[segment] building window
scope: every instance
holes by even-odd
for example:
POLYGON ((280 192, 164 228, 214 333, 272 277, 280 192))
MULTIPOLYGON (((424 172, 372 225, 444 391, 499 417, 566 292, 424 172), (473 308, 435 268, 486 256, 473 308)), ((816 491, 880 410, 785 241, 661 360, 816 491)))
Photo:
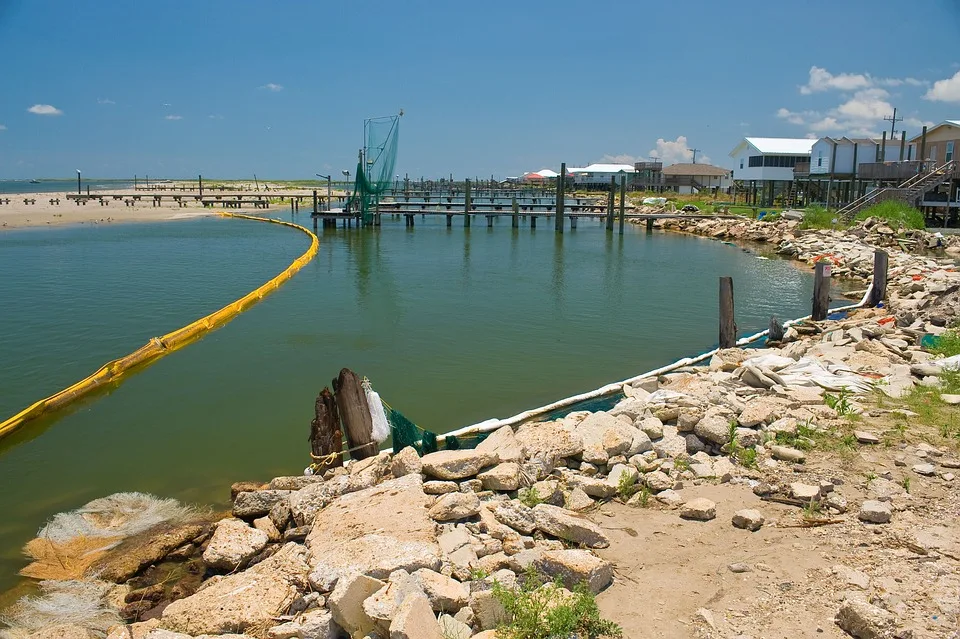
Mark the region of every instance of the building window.
POLYGON ((938 150, 936 145, 934 145, 930 147, 930 150, 928 158, 928 159, 932 160, 936 162, 938 158, 937 150, 938 150))
POLYGON ((954 152, 954 143, 955 142, 951 141, 946 143, 946 151, 945 162, 949 162, 953 160, 954 152))
POLYGON ((818 151, 818 155, 817 164, 818 167, 822 167, 823 156, 823 152, 822 151, 818 151))
POLYGON ((740 159, 739 168, 742 169, 744 168, 744 163, 743 158, 740 159))
POLYGON ((749 167, 753 168, 754 167, 763 167, 764 156, 750 156, 748 160, 749 167))

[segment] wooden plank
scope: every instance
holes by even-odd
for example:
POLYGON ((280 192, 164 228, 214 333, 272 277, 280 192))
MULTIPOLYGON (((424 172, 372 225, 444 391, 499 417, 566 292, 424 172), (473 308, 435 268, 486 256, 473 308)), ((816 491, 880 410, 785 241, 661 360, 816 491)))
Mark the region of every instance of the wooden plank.
POLYGON ((732 277, 719 277, 719 348, 731 348, 736 345, 737 337, 737 328, 735 322, 733 281, 732 277))
POLYGON ((349 369, 345 368, 340 371, 339 377, 333 382, 334 386, 336 403, 346 436, 349 450, 352 458, 359 460, 378 454, 378 447, 372 438, 372 421, 363 389, 359 377, 349 369))

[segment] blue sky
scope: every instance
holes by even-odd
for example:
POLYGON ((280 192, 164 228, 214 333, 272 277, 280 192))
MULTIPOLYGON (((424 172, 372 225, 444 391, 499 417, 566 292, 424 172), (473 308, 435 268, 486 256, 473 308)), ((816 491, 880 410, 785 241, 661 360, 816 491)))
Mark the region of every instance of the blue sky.
POLYGON ((0 178, 70 177, 78 167, 91 177, 156 177, 300 178, 354 167, 364 119, 403 111, 397 171, 414 177, 514 175, 530 170, 616 159, 631 161, 657 154, 667 162, 688 160, 694 147, 699 159, 730 167, 729 153, 743 135, 792 137, 879 133, 892 106, 900 109, 909 136, 924 124, 960 117, 960 4, 955 0, 916 0, 910 3, 874 0, 623 2, 412 1, 408 2, 260 2, 209 0, 150 2, 0 0, 0 178))

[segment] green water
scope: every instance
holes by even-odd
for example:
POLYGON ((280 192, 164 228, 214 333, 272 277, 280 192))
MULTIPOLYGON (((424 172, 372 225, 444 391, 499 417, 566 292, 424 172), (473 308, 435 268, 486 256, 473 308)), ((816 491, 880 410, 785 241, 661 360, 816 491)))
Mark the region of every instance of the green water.
MULTIPOLYGON (((370 378, 385 400, 422 426, 441 432, 492 417, 503 417, 710 349, 716 342, 717 277, 734 275, 740 334, 764 329, 772 312, 785 319, 808 313, 813 276, 781 260, 765 260, 720 242, 629 227, 625 236, 608 235, 594 222, 559 237, 549 230, 511 229, 506 217, 495 228, 447 229, 442 217, 437 222, 418 220, 414 231, 393 220, 379 230, 322 230, 320 255, 283 288, 223 328, 137 374, 108 395, 86 402, 56 419, 29 426, 0 445, 0 591, 13 584, 22 562, 18 549, 51 514, 118 490, 139 490, 196 502, 226 504, 231 481, 297 473, 309 462, 307 438, 316 393, 345 365, 370 378)), ((53 229, 0 233, 0 410, 5 416, 88 374, 105 361, 225 304, 273 276, 309 245, 307 237, 280 226, 224 219, 202 219, 173 223, 53 229)))

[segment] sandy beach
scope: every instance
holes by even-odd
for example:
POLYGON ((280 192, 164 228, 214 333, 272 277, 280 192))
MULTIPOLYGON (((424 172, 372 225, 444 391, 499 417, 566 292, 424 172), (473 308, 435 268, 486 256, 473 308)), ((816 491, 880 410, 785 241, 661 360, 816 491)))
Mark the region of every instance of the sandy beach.
MULTIPOLYGON (((90 200, 85 204, 67 199, 67 192, 0 194, 0 231, 22 228, 56 226, 71 224, 100 224, 167 221, 213 215, 225 209, 221 207, 204 207, 188 193, 183 193, 185 206, 181 206, 169 196, 180 193, 172 190, 156 192, 164 196, 159 207, 154 205, 153 192, 147 191, 137 192, 142 198, 129 207, 122 199, 105 198, 103 206, 96 200, 90 200)), ((248 199, 255 185, 234 185, 243 190, 221 191, 210 191, 208 195, 232 199, 238 191, 248 199)), ((272 186, 272 190, 300 194, 307 199, 301 201, 301 208, 311 206, 312 190, 272 186)), ((122 194, 129 194, 132 189, 96 191, 91 196, 122 194)), ((289 209, 289 201, 282 203, 271 204, 271 210, 289 209)), ((254 209, 252 203, 243 207, 244 212, 257 211, 262 213, 264 209, 254 209)), ((271 193, 265 190, 262 197, 270 197, 271 193)))

